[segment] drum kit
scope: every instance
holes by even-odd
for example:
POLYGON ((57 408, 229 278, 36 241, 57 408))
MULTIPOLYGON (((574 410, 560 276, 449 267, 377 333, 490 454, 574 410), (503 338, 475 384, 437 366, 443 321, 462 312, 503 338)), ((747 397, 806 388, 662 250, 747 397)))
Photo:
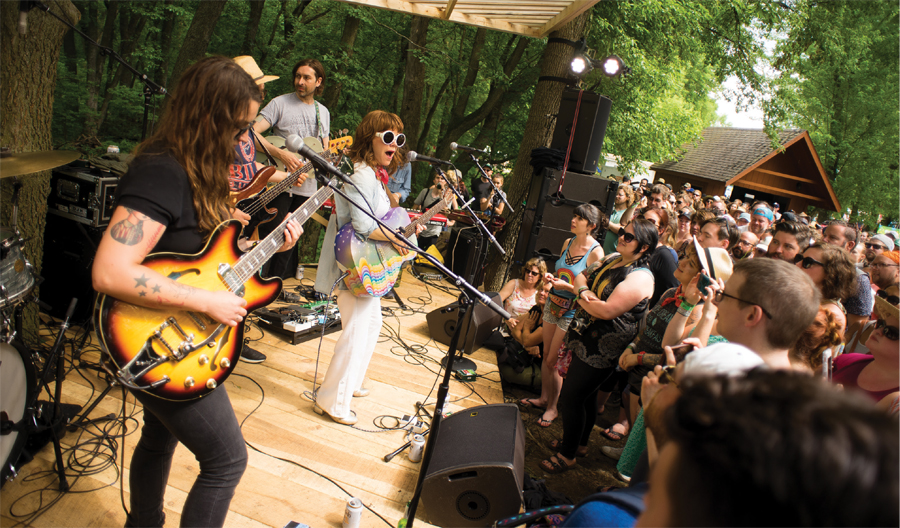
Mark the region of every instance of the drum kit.
MULTIPOLYGON (((12 215, 10 227, 0 227, 0 463, 0 485, 16 476, 17 464, 30 434, 34 434, 43 428, 38 423, 45 421, 37 399, 43 385, 58 375, 60 382, 56 383, 55 400, 59 402, 61 387, 62 355, 58 354, 68 322, 64 322, 53 348, 46 358, 28 348, 22 340, 23 310, 29 302, 39 302, 33 292, 39 280, 23 251, 25 242, 17 227, 18 195, 22 185, 17 176, 43 171, 66 164, 79 158, 81 153, 70 151, 37 152, 12 155, 0 150, 0 178, 13 178, 12 215), (43 363, 43 369, 38 368, 38 363, 43 363)), ((60 477, 60 489, 67 489, 59 441, 56 432, 50 427, 57 458, 57 471, 60 477)), ((58 421, 60 413, 58 404, 54 410, 53 422, 58 421)))

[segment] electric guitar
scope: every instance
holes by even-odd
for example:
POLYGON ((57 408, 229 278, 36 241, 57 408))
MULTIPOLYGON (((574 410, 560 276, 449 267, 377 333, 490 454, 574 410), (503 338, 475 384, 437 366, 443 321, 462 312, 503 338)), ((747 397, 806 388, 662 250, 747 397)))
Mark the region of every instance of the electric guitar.
MULTIPOLYGON (((134 305, 101 293, 95 306, 94 321, 101 346, 113 364, 109 369, 122 385, 135 390, 142 390, 162 399, 179 401, 198 398, 207 395, 224 382, 236 364, 242 347, 243 323, 234 328, 219 323, 203 313, 167 308, 155 309, 134 305)), ((321 188, 267 237, 243 255, 236 244, 242 228, 240 223, 233 220, 224 222, 216 228, 202 251, 196 254, 158 253, 147 256, 143 264, 169 278, 189 286, 214 291, 230 291, 246 300, 248 313, 268 304, 277 297, 283 284, 280 278, 262 278, 257 273, 284 243, 284 231, 289 220, 294 219, 303 224, 334 191, 328 186, 321 188)))
MULTIPOLYGON (((343 281, 354 295, 369 295, 380 298, 390 292, 398 277, 403 263, 416 257, 416 253, 411 251, 402 256, 390 242, 370 240, 365 242, 358 239, 350 221, 338 231, 335 242, 335 256, 340 269, 350 273, 343 281)), ((400 207, 392 208, 381 220, 394 229, 403 228, 403 235, 416 245, 416 227, 423 224, 443 210, 452 202, 453 194, 449 189, 444 192, 444 198, 423 214, 411 222, 407 211, 400 207)))
MULTIPOLYGON (((279 169, 275 166, 267 166, 258 171, 250 185, 238 192, 232 194, 236 208, 251 216, 265 208, 267 215, 255 224, 257 226, 271 221, 277 213, 276 209, 268 209, 266 206, 279 195, 294 186, 301 175, 313 170, 314 166, 311 162, 307 162, 281 181, 267 188, 268 180, 279 169)), ((352 145, 353 141, 352 135, 330 140, 328 153, 323 156, 333 163, 341 161, 343 149, 352 145)), ((317 153, 323 153, 322 142, 317 138, 304 138, 304 143, 317 153)), ((284 143, 284 138, 278 138, 284 143)), ((269 140, 274 141, 275 136, 269 140)))

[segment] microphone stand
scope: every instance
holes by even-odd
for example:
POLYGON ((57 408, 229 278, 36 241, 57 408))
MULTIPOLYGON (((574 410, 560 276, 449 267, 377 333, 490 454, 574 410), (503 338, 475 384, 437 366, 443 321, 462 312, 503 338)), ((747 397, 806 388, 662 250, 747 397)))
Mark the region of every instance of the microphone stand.
POLYGON ((144 109, 141 140, 145 139, 149 132, 149 111, 152 95, 168 95, 167 90, 163 87, 150 80, 146 74, 140 72, 125 61, 123 58, 110 48, 102 45, 95 41, 68 21, 50 10, 50 7, 38 0, 32 0, 32 4, 41 10, 46 12, 76 32, 89 42, 100 49, 101 56, 110 56, 130 72, 139 80, 144 84, 144 109))
POLYGON ((501 255, 505 255, 505 251, 475 212, 474 212, 442 170, 438 164, 432 163, 434 169, 445 181, 449 187, 457 197, 459 201, 472 219, 474 224, 478 226, 483 233, 489 238, 501 255))
POLYGON ((486 172, 484 170, 477 159, 474 155, 470 153, 469 155, 481 173, 483 177, 487 179, 490 184, 499 197, 506 205, 509 209, 511 214, 515 212, 511 205, 493 182, 491 178, 487 176, 486 172))
MULTIPOLYGON (((428 467, 431 461, 435 443, 437 440, 442 418, 442 410, 446 402, 454 361, 458 347, 462 325, 474 299, 488 307, 505 319, 509 319, 511 315, 501 306, 495 303, 491 298, 451 271, 432 255, 414 245, 398 230, 396 231, 374 215, 367 206, 363 207, 347 196, 334 181, 321 174, 321 170, 317 168, 316 177, 321 184, 331 187, 336 193, 377 223, 383 231, 390 232, 408 248, 424 258, 451 280, 456 287, 460 289, 458 318, 456 328, 451 340, 447 356, 447 363, 442 380, 437 392, 436 409, 429 431, 415 490, 404 517, 399 524, 404 527, 412 527, 417 509, 428 467)), ((460 355, 464 352, 459 350, 460 355)))

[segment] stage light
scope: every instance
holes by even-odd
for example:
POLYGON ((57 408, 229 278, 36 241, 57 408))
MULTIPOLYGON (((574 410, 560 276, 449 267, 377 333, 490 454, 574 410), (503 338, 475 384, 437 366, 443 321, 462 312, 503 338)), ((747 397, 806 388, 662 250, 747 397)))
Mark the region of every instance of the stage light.
POLYGON ((576 75, 580 76, 588 72, 593 68, 589 59, 581 55, 576 55, 572 60, 570 66, 571 71, 576 75))
POLYGON ((616 55, 609 55, 602 63, 602 70, 604 74, 610 77, 614 77, 619 75, 622 72, 624 65, 623 61, 616 55))

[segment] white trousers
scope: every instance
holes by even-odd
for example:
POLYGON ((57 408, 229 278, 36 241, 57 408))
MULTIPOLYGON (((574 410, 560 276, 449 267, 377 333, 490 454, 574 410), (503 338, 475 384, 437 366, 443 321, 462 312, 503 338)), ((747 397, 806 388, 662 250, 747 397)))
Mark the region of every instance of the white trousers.
POLYGON ((381 298, 369 296, 357 297, 347 290, 338 290, 337 301, 341 316, 343 329, 335 347, 334 353, 323 382, 317 393, 317 404, 330 415, 337 418, 348 418, 352 415, 350 407, 354 392, 361 389, 382 325, 381 298))

